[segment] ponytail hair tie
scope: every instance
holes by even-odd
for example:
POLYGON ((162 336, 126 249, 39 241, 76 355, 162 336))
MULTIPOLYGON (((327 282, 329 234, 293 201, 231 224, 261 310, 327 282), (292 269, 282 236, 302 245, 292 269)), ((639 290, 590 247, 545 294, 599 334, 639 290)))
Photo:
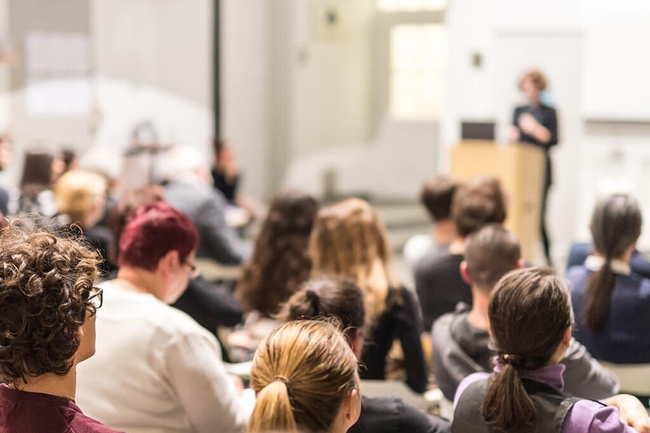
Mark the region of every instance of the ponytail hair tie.
POLYGON ((504 354, 499 357, 499 358, 502 364, 508 364, 514 367, 516 367, 520 366, 523 360, 521 356, 512 354, 504 354))
POLYGON ((289 381, 286 377, 280 376, 275 376, 271 383, 278 381, 279 381, 285 384, 288 390, 289 388, 289 381))

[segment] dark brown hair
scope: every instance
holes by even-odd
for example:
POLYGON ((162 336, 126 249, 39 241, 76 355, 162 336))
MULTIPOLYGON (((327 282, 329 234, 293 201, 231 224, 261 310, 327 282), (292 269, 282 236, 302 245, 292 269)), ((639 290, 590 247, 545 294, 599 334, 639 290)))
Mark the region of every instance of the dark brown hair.
POLYGON ((351 332, 357 329, 363 329, 365 324, 365 308, 363 300, 363 294, 360 288, 350 280, 333 276, 321 275, 312 278, 301 286, 300 290, 293 295, 283 306, 277 318, 284 322, 295 320, 310 320, 335 316, 340 320, 348 338, 352 337, 351 332))
POLYGON ((506 274, 515 269, 521 256, 521 248, 515 235, 498 223, 491 223, 468 236, 466 243, 465 259, 468 272, 474 284, 479 287, 491 290, 498 281, 506 274))
POLYGON ((505 196, 502 189, 500 181, 496 178, 489 176, 480 176, 460 187, 454 196, 452 207, 452 215, 459 235, 465 237, 489 223, 503 223, 507 215, 505 196))
POLYGON ((241 279, 236 288, 235 295, 242 303, 245 311, 257 310, 265 316, 270 316, 276 313, 280 305, 299 289, 300 285, 309 278, 312 264, 309 254, 309 241, 318 207, 317 201, 309 195, 295 191, 287 191, 277 194, 270 205, 270 209, 257 238, 253 255, 243 266, 241 279))
POLYGON ((431 178, 424 183, 421 189, 420 196, 420 202, 427 210, 431 218, 435 221, 445 220, 450 219, 452 202, 453 198, 458 186, 458 182, 450 176, 446 175, 439 175, 431 178))
POLYGON ((507 431, 535 423, 537 411, 522 383, 518 370, 535 370, 547 365, 561 343, 566 330, 572 325, 572 311, 568 290, 561 278, 556 275, 552 269, 544 268, 528 268, 509 273, 499 281, 492 294, 488 310, 490 325, 491 342, 498 355, 498 363, 503 367, 491 383, 481 409, 486 422, 493 429, 507 431))
POLYGON ((584 307, 582 313, 582 320, 592 332, 597 332, 602 329, 607 319, 611 296, 615 282, 615 277, 611 267, 611 260, 620 258, 637 240, 641 233, 642 217, 639 205, 635 198, 626 194, 614 194, 600 201, 593 212, 591 223, 591 230, 596 251, 604 257, 605 262, 603 266, 588 279, 586 287, 584 307))
POLYGON ((24 157, 24 162, 22 174, 20 182, 21 200, 35 198, 41 192, 51 187, 52 183, 52 166, 55 156, 52 152, 43 150, 41 151, 35 150, 27 151, 24 157))
POLYGON ((95 309, 88 300, 94 281, 98 275, 97 267, 100 262, 97 252, 85 245, 80 239, 53 233, 50 229, 42 228, 34 230, 28 228, 20 220, 12 220, 8 227, 0 229, 0 336, 0 375, 5 382, 12 383, 48 373, 65 376, 69 371, 81 340, 76 330, 85 322, 87 310, 94 315, 95 309))
POLYGON ((545 76, 541 71, 537 70, 532 70, 525 73, 521 78, 519 82, 519 88, 521 91, 523 83, 526 79, 530 79, 531 81, 536 87, 540 92, 547 88, 547 80, 545 76))

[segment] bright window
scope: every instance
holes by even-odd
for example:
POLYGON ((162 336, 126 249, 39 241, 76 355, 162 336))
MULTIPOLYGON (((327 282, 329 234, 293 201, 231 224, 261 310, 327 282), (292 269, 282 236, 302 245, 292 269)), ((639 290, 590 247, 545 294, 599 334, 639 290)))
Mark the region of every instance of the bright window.
POLYGON ((441 24, 407 24, 394 26, 391 31, 390 38, 391 59, 390 64, 390 111, 393 118, 401 120, 435 120, 441 117, 444 103, 447 49, 446 34, 445 27, 441 24))
POLYGON ((447 7, 448 0, 377 0, 379 10, 383 12, 411 12, 434 11, 444 11, 447 7))

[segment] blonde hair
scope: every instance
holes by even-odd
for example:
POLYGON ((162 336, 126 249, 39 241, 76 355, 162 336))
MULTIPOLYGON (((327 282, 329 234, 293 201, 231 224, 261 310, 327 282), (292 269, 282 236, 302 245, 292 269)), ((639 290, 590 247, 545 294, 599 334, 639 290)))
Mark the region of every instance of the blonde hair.
POLYGON ((58 212, 69 216, 72 223, 82 223, 87 216, 94 211, 93 206, 96 205, 97 199, 106 193, 107 183, 104 177, 98 174, 89 171, 81 170, 72 170, 62 175, 55 184, 54 189, 54 197, 58 212))
POLYGON ((368 325, 374 325, 384 310, 389 288, 398 286, 399 282, 394 275, 392 264, 392 251, 383 225, 379 220, 373 208, 363 199, 351 198, 323 209, 318 213, 311 238, 311 251, 313 262, 313 275, 330 274, 352 279, 363 291, 368 325))
POLYGON ((326 432, 330 430, 346 396, 352 390, 358 388, 357 360, 342 333, 334 323, 321 321, 306 320, 288 322, 275 330, 264 340, 256 352, 251 370, 251 387, 256 393, 256 403, 248 425, 248 432, 252 433, 273 431, 290 432, 301 430, 316 432, 326 432))

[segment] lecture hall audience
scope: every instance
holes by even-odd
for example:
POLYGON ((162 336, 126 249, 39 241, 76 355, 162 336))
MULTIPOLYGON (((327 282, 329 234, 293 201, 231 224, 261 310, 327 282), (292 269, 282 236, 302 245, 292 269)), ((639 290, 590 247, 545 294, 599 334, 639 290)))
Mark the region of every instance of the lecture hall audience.
POLYGON ((511 272, 499 281, 490 299, 488 310, 492 344, 497 354, 494 373, 474 373, 461 382, 455 396, 455 411, 452 429, 456 433, 471 433, 497 431, 543 431, 569 433, 578 432, 634 432, 633 426, 644 432, 648 431, 650 420, 644 407, 636 398, 628 395, 618 395, 602 402, 575 397, 563 390, 563 365, 559 364, 571 344, 571 332, 573 317, 568 289, 562 279, 556 276, 552 270, 541 268, 530 268, 511 272))
MULTIPOLYGON (((473 306, 460 303, 455 312, 446 314, 436 320, 432 333, 435 378, 438 385, 447 399, 453 400, 458 384, 468 375, 477 372, 491 372, 494 366, 493 360, 496 354, 490 346, 488 308, 490 297, 496 284, 504 275, 523 266, 520 245, 515 235, 499 224, 493 223, 485 226, 467 238, 465 258, 461 265, 462 277, 471 284, 473 301, 473 306)), ((564 389, 572 395, 583 398, 599 399, 609 397, 618 392, 619 388, 616 377, 594 360, 583 346, 572 338, 566 352, 559 362, 565 367, 563 375, 564 389)))
POLYGON ((469 305, 473 304, 470 286, 461 278, 460 267, 465 251, 465 238, 488 223, 503 223, 506 218, 506 207, 505 196, 499 180, 488 176, 479 176, 457 189, 452 202, 452 217, 456 228, 457 236, 443 255, 426 255, 417 265, 414 273, 416 288, 422 312, 424 326, 427 331, 431 330, 434 321, 439 317, 454 310, 459 301, 469 305))
POLYGON ((116 431, 85 415, 75 401, 77 388, 76 383, 78 365, 94 355, 96 343, 95 323, 102 303, 102 289, 93 286, 98 274, 99 257, 79 239, 57 235, 45 229, 29 229, 20 220, 12 220, 9 227, 3 217, 3 227, 0 231, 0 352, 0 377, 4 383, 0 388, 0 431, 15 433, 60 433, 67 432, 90 433, 108 433, 116 431))
POLYGON ((247 423, 248 413, 233 379, 227 374, 221 358, 221 352, 217 339, 184 313, 169 306, 183 293, 194 270, 195 251, 198 245, 198 233, 188 217, 164 203, 157 202, 140 209, 126 224, 119 241, 119 270, 116 279, 102 283, 100 287, 106 292, 104 309, 97 322, 97 329, 102 338, 98 341, 96 357, 78 372, 79 404, 90 414, 110 426, 133 433, 142 433, 154 431, 198 433, 215 432, 239 432, 247 423))
POLYGON ((324 208, 318 213, 312 234, 311 249, 313 264, 313 275, 329 274, 352 279, 363 290, 368 332, 365 347, 361 358, 366 368, 360 372, 363 379, 386 379, 386 359, 395 341, 399 342, 403 352, 406 383, 414 392, 423 393, 427 386, 427 376, 421 338, 422 326, 418 303, 413 293, 400 284, 394 273, 391 248, 383 225, 370 205, 361 199, 352 198, 324 208))
MULTIPOLYGON (((350 280, 326 275, 312 277, 284 305, 279 317, 284 322, 295 320, 325 320, 333 316, 340 320, 346 338, 357 358, 361 359, 364 342, 365 316, 365 306, 361 289, 350 280)), ((362 395, 361 412, 358 422, 349 429, 347 433, 362 433, 366 432, 383 433, 399 432, 420 433, 439 433, 450 432, 450 423, 445 419, 428 415, 397 397, 373 398, 362 395)))
POLYGON ((267 215, 257 236, 252 257, 243 264, 241 276, 235 290, 235 295, 241 302, 246 313, 256 309, 263 317, 271 317, 278 312, 279 306, 298 290, 299 286, 308 279, 311 272, 312 264, 309 254, 309 241, 318 207, 318 203, 312 196, 295 191, 284 191, 277 194, 272 201, 267 215))

